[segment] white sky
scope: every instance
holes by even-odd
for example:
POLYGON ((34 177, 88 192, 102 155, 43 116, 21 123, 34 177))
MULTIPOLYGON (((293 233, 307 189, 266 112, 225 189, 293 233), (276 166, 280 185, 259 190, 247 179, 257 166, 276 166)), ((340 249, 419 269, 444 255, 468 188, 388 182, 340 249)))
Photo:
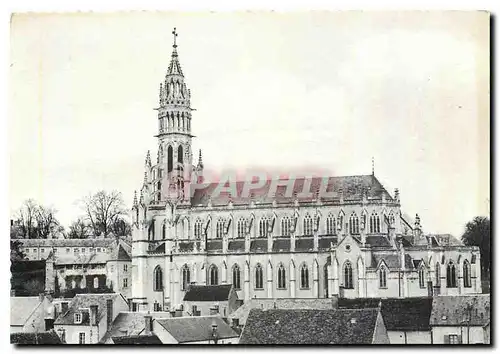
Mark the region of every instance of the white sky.
POLYGON ((375 174, 392 195, 394 188, 400 188, 403 210, 411 216, 419 212, 425 232, 450 232, 459 237, 466 222, 476 215, 489 215, 489 54, 488 50, 489 20, 487 13, 386 13, 378 12, 267 14, 262 13, 178 14, 137 12, 113 14, 33 15, 14 16, 11 27, 11 51, 9 135, 10 165, 10 207, 13 212, 25 198, 30 198, 57 207, 59 219, 66 225, 80 213, 74 201, 101 188, 120 190, 130 206, 134 190, 141 187, 145 152, 150 149, 155 160, 157 122, 156 111, 159 87, 170 60, 173 26, 177 27, 180 62, 192 93, 194 150, 202 147, 205 166, 211 169, 267 167, 299 168, 310 165, 329 169, 336 175, 371 174, 371 157, 375 156, 375 174))

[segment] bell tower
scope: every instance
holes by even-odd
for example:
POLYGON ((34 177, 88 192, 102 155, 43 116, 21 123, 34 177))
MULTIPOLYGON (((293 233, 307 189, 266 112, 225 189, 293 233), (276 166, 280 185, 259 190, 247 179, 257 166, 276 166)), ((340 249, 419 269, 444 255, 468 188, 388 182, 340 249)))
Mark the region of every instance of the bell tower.
POLYGON ((160 83, 159 106, 156 110, 158 111, 158 150, 157 163, 152 174, 153 198, 156 202, 162 202, 173 198, 184 199, 180 194, 184 188, 184 182, 190 179, 192 164, 192 140, 191 127, 192 109, 190 103, 190 90, 187 88, 177 52, 177 32, 174 27, 173 33, 173 49, 170 63, 164 81, 160 83))

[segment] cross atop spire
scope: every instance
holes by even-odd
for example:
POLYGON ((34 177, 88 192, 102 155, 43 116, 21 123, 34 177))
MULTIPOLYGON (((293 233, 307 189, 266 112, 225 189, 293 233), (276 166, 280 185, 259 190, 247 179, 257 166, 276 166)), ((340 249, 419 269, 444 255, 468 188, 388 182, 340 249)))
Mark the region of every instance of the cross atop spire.
POLYGON ((173 29, 172 33, 174 37, 174 42, 173 47, 175 48, 177 47, 176 43, 176 39, 178 35, 178 33, 176 31, 176 27, 174 27, 174 31, 173 29))

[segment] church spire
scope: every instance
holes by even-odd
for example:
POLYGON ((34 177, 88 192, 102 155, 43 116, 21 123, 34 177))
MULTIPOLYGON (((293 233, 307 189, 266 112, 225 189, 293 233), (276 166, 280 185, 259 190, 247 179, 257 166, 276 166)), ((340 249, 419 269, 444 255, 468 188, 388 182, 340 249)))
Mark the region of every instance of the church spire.
POLYGON ((197 165, 199 169, 203 169, 202 151, 200 148, 199 151, 198 165, 197 165))
POLYGON ((167 75, 178 75, 183 76, 182 70, 178 59, 177 46, 176 41, 178 34, 175 27, 174 28, 173 32, 172 30, 173 38, 173 48, 171 61, 169 66, 168 69, 167 75))

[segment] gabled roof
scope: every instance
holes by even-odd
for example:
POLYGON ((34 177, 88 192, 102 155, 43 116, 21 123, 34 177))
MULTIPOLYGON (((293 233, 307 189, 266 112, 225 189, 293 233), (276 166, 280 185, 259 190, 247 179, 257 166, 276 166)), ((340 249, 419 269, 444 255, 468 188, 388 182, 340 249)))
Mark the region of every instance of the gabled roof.
POLYGON ((190 285, 184 296, 183 301, 211 301, 215 302, 220 301, 227 301, 229 298, 230 292, 232 288, 232 284, 226 284, 222 285, 190 285))
POLYGON ((45 332, 40 332, 36 333, 34 332, 30 332, 10 333, 10 343, 18 345, 35 345, 40 344, 44 345, 63 344, 60 339, 58 335, 53 331, 49 331, 45 332))
POLYGON ((125 302, 126 301, 121 294, 113 293, 109 294, 77 294, 70 303, 68 310, 57 318, 55 322, 56 325, 70 325, 74 324, 74 313, 82 313, 82 325, 85 325, 89 323, 88 308, 89 309, 91 305, 98 305, 97 322, 98 322, 103 318, 106 313, 106 308, 107 300, 120 301, 120 299, 125 302), (82 311, 82 309, 88 309, 86 310, 82 311))
POLYGON ((490 294, 478 294, 476 295, 450 296, 438 296, 433 298, 432 311, 430 322, 432 326, 457 326, 466 324, 468 320, 470 326, 485 326, 490 320, 490 294), (467 309, 471 308, 470 314, 467 309))
POLYGON ((142 345, 146 344, 151 345, 159 345, 163 344, 159 338, 154 334, 149 334, 151 335, 139 335, 120 337, 113 337, 112 339, 114 343, 114 344, 121 345, 142 345))
POLYGON ((379 309, 344 309, 322 310, 266 310, 252 309, 248 317, 238 344, 273 344, 277 345, 288 344, 372 344, 377 321, 379 309))
POLYGON ((338 304, 339 308, 376 308, 380 307, 385 326, 388 331, 430 331, 429 321, 432 309, 432 298, 428 297, 415 297, 413 298, 359 298, 355 299, 339 298, 338 304))
POLYGON ((118 241, 118 242, 113 248, 109 256, 109 261, 131 261, 131 246, 126 243, 122 241, 118 241))
POLYGON ((212 325, 216 323, 217 327, 218 339, 234 338, 239 336, 220 316, 194 316, 192 317, 180 317, 164 319, 160 319, 154 320, 159 324, 179 343, 184 343, 204 341, 212 339, 212 325))
POLYGON ((11 297, 11 315, 10 326, 23 326, 29 318, 36 310, 42 303, 39 298, 40 297, 11 297))
POLYGON ((383 253, 373 252, 371 256, 371 268, 377 268, 380 262, 382 261, 386 264, 389 269, 399 269, 401 268, 401 264, 400 257, 399 253, 394 252, 392 253, 383 253))
MULTIPOLYGON (((292 198, 285 195, 286 188, 283 186, 278 186, 276 190, 276 194, 274 198, 268 195, 272 180, 268 179, 263 186, 252 190, 252 196, 242 197, 242 192, 245 182, 243 181, 236 182, 236 187, 237 195, 233 196, 223 192, 217 196, 213 195, 219 183, 210 183, 204 188, 196 188, 191 199, 191 205, 196 206, 201 205, 206 206, 210 199, 213 206, 226 205, 231 201, 235 205, 249 205, 252 200, 257 203, 267 203, 271 204, 274 200, 278 203, 292 203, 295 199, 294 195, 302 192, 305 182, 305 178, 297 178, 294 183, 292 198)), ((381 199, 384 194, 387 200, 392 200, 391 197, 374 175, 359 175, 357 176, 350 176, 328 177, 327 192, 333 192, 333 197, 325 198, 321 200, 339 200, 342 193, 344 200, 361 200, 364 191, 369 198, 381 199)), ((319 190, 323 179, 322 177, 313 177, 311 181, 310 191, 312 191, 313 196, 308 199, 302 197, 300 200, 306 202, 311 202, 315 200, 314 191, 319 190)))
MULTIPOLYGON (((109 329, 100 341, 100 343, 104 343, 110 338, 120 337, 129 336, 138 336, 144 331, 145 327, 145 313, 137 312, 120 312, 114 320, 111 325, 109 329)), ((166 312, 150 312, 149 314, 153 319, 160 318, 166 318, 170 317, 170 313, 166 312)))

